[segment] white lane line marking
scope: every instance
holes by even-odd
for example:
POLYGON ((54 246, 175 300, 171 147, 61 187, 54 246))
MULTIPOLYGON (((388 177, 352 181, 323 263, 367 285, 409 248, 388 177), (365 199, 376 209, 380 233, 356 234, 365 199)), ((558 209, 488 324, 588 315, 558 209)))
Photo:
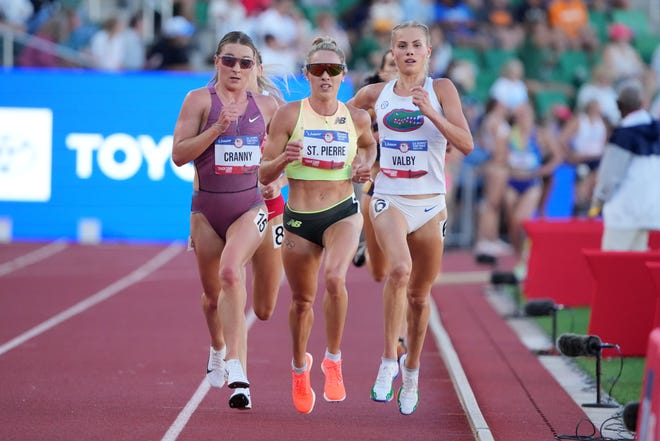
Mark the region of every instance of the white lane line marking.
POLYGON ((437 310, 437 306, 432 297, 430 300, 430 309, 429 328, 435 338, 437 346, 446 365, 460 400, 475 434, 477 441, 495 441, 489 427, 480 409, 457 354, 445 329, 442 324, 437 310))
POLYGON ((492 271, 466 271, 462 272, 442 272, 435 281, 434 284, 437 285, 464 284, 471 283, 486 283, 490 281, 492 271))
POLYGON ((24 255, 17 257, 10 261, 2 264, 0 264, 0 277, 4 276, 12 272, 47 258, 63 250, 69 246, 64 240, 58 240, 30 252, 24 255))
MULTIPOLYGON (((162 441, 175 441, 191 417, 210 389, 210 386, 205 378, 204 378, 193 395, 178 415, 161 440, 162 441)), ((253 310, 251 308, 246 317, 246 327, 248 331, 256 320, 256 316, 253 310)))
POLYGON ((143 279, 151 273, 166 263, 183 250, 180 244, 172 244, 162 251, 149 261, 125 277, 120 279, 98 292, 56 315, 0 346, 0 355, 1 355, 54 327, 97 304, 109 298, 143 279))

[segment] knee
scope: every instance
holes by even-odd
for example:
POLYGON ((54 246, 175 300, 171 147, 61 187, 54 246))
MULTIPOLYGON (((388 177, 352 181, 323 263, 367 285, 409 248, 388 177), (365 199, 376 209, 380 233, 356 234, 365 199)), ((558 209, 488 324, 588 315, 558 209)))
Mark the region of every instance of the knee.
POLYGON ((313 301, 311 301, 306 298, 296 298, 295 295, 291 305, 291 312, 295 315, 302 315, 309 312, 313 310, 313 301))
POLYGON ((253 307, 256 316, 259 320, 266 321, 271 317, 273 313, 275 308, 275 304, 254 304, 253 307))
POLYGON ((219 272, 221 284, 223 288, 231 288, 236 286, 241 283, 241 272, 237 266, 231 266, 227 265, 221 267, 219 272))
POLYGON ((412 295, 409 293, 407 297, 408 307, 413 314, 418 315, 422 313, 428 304, 428 296, 422 295, 412 295))
POLYGON ((210 295, 205 291, 204 291, 201 296, 202 308, 203 306, 204 310, 211 311, 217 311, 218 307, 218 296, 216 295, 210 295))
POLYGON ((375 282, 382 282, 385 278, 387 274, 384 270, 380 269, 374 269, 372 273, 372 276, 375 282))
POLYGON ((345 276, 341 274, 337 271, 333 269, 325 271, 324 277, 327 291, 330 295, 339 295, 345 291, 345 285, 346 281, 345 276))
POLYGON ((411 268, 410 264, 405 262, 400 262, 392 266, 389 275, 389 281, 397 286, 407 285, 409 278, 410 278, 411 268))

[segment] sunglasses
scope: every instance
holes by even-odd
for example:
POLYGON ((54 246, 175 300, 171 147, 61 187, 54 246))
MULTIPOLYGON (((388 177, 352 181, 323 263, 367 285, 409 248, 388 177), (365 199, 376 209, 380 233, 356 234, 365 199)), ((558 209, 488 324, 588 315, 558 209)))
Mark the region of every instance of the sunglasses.
POLYGON ((227 67, 233 68, 236 64, 238 62, 241 69, 245 70, 250 69, 254 66, 255 62, 253 59, 247 58, 240 58, 228 55, 220 56, 221 64, 227 67))
POLYGON ((344 64, 332 63, 314 63, 312 64, 308 64, 305 66, 307 71, 314 76, 321 77, 325 71, 332 77, 336 76, 344 72, 345 68, 344 64))

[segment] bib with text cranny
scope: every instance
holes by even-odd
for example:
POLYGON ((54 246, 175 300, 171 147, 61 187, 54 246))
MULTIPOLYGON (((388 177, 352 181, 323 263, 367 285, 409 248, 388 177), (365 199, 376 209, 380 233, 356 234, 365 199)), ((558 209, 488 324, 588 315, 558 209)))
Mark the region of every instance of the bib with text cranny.
POLYGON ((215 147, 215 173, 223 175, 228 174, 245 174, 252 173, 259 167, 261 156, 260 144, 258 135, 248 135, 246 136, 220 137, 216 140, 215 147))
POLYGON ((349 138, 347 132, 331 130, 304 130, 303 141, 303 147, 302 164, 306 166, 324 169, 341 169, 346 163, 349 151, 349 138))
POLYGON ((380 147, 381 149, 380 166, 383 173, 391 178, 418 178, 428 173, 428 145, 427 140, 408 140, 404 141, 388 140, 382 140, 380 147))

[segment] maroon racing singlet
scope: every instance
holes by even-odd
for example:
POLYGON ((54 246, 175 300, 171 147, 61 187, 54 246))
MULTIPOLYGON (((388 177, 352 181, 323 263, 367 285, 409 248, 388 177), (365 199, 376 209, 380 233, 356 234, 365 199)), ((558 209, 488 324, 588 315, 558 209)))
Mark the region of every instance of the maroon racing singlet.
MULTIPOLYGON (((194 161, 200 189, 193 194, 191 212, 203 214, 220 237, 225 240, 227 230, 232 223, 251 208, 265 204, 258 186, 258 168, 261 157, 260 146, 266 131, 264 119, 251 93, 247 92, 248 102, 245 113, 234 122, 201 154, 194 161)), ((213 86, 208 86, 211 97, 211 107, 208 118, 203 130, 207 129, 218 120, 222 108, 222 104, 213 86)))

